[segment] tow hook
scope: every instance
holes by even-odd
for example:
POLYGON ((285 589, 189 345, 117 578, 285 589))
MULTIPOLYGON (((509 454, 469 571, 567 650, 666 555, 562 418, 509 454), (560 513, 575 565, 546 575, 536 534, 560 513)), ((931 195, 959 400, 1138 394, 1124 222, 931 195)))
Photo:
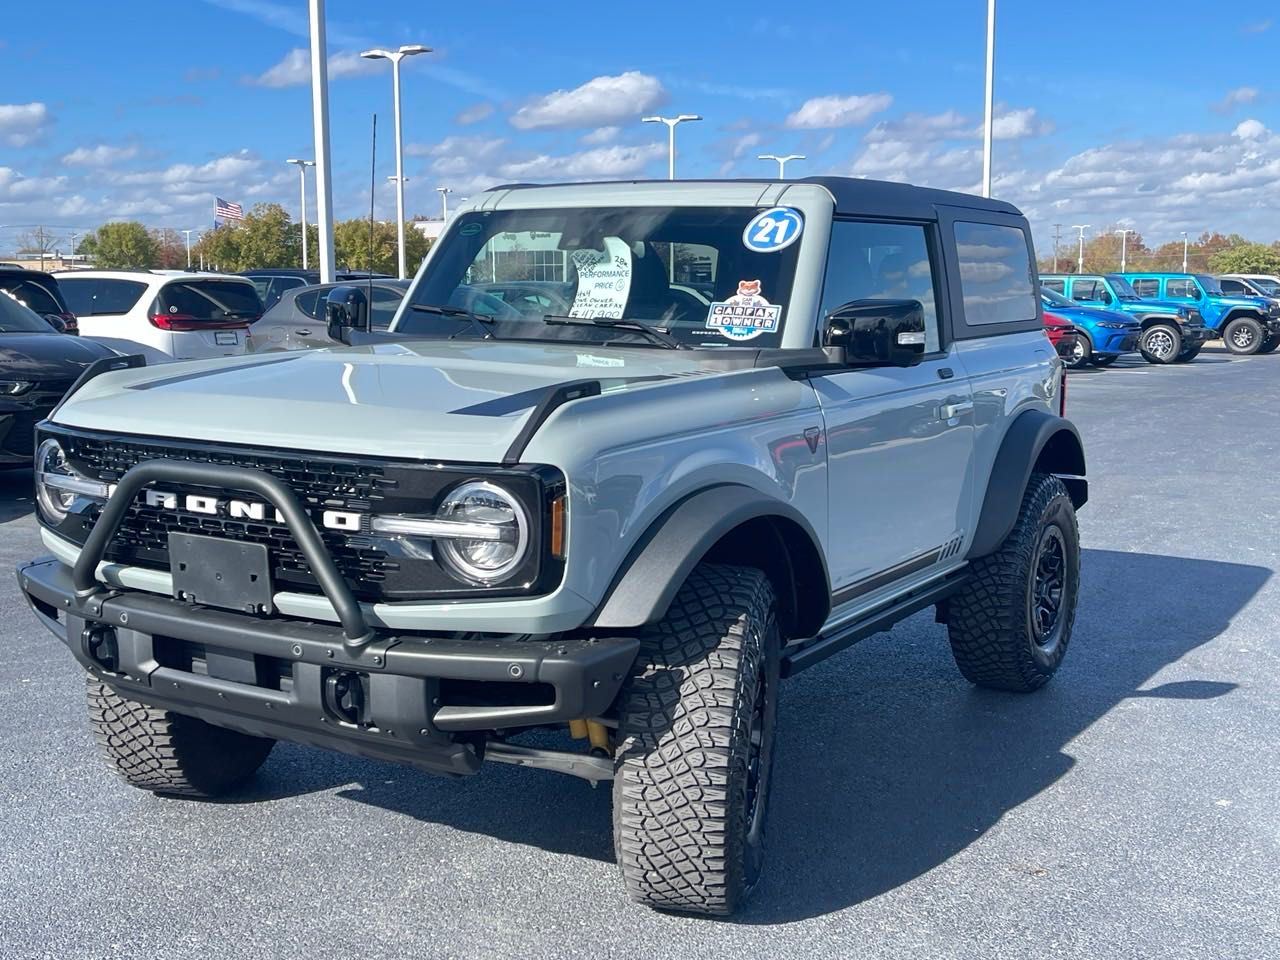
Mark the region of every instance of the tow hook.
POLYGON ((95 623, 84 627, 81 636, 82 648, 86 656, 107 672, 116 672, 119 662, 119 654, 116 630, 107 624, 95 623))
POLYGON ((367 691, 368 675, 354 671, 344 670, 331 670, 326 672, 323 686, 324 705, 327 712, 340 722, 358 726, 364 724, 368 700, 367 691))

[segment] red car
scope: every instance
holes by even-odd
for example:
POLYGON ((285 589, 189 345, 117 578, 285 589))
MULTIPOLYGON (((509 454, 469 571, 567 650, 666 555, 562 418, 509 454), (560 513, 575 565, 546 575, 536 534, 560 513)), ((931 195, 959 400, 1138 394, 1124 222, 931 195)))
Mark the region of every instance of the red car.
POLYGON ((1072 360, 1081 347, 1080 331, 1073 324, 1061 317, 1045 309, 1044 314, 1045 330, 1050 342, 1055 348, 1060 356, 1067 360, 1072 360))

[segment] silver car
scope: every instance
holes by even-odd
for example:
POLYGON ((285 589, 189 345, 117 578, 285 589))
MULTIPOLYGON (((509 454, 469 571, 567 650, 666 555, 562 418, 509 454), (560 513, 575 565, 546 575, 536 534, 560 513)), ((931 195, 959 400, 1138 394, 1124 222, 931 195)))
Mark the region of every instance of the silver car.
MULTIPOLYGON (((1082 442, 1065 414, 1064 366, 1045 336, 1029 224, 1007 203, 893 183, 819 177, 798 182, 672 182, 500 187, 476 197, 448 224, 385 332, 371 319, 365 284, 329 290, 324 317, 340 347, 148 369, 127 358, 83 382, 38 432, 36 502, 47 557, 21 566, 18 580, 34 611, 88 673, 91 723, 120 777, 136 787, 170 795, 217 796, 252 776, 279 738, 466 776, 491 760, 612 783, 616 858, 630 895, 651 907, 705 914, 731 914, 760 879, 781 680, 932 606, 963 676, 979 686, 1029 693, 1053 678, 1072 640, 1081 558, 1075 512, 1089 497, 1082 442), (493 293, 533 282, 562 292, 515 308, 493 293), (537 728, 566 731, 577 746, 520 736, 537 728)), ((20 669, 39 674, 50 660, 35 650, 20 669)))
MULTIPOLYGON (((291 288, 282 292, 276 301, 251 328, 250 352, 259 353, 332 346, 338 344, 328 336, 324 314, 324 298, 337 284, 316 285, 291 288)), ((387 330, 409 286, 409 281, 393 279, 376 279, 369 283, 360 283, 366 292, 370 327, 374 330, 387 330)))

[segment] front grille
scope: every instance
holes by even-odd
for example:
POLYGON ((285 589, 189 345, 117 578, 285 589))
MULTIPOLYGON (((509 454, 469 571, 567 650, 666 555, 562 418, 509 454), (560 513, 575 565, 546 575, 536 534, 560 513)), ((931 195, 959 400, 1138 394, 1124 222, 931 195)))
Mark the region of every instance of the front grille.
MULTIPOLYGON (((145 460, 163 459, 244 467, 272 474, 289 485, 309 511, 324 509, 366 513, 393 492, 398 484, 376 463, 218 448, 192 447, 73 435, 66 442, 68 456, 82 472, 107 482, 117 482, 128 469, 145 460)), ((142 495, 135 500, 105 556, 110 560, 127 564, 168 569, 168 533, 179 531, 267 545, 276 583, 309 591, 318 589, 313 573, 285 524, 230 518, 224 510, 218 516, 148 505, 142 495)), ((399 562, 389 558, 380 546, 368 538, 321 529, 321 535, 338 568, 360 599, 379 599, 383 582, 399 570, 399 562)), ((177 494, 180 508, 187 493, 214 495, 226 500, 227 490, 164 483, 163 490, 177 494)))

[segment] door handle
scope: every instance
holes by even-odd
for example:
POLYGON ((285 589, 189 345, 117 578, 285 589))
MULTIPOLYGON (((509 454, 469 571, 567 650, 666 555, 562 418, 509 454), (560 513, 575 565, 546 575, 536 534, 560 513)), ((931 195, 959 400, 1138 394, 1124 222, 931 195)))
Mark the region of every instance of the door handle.
POLYGON ((956 403, 940 405, 939 410, 939 418, 942 420, 950 420, 966 413, 973 411, 974 407, 974 403, 970 401, 964 401, 956 403))
POLYGON ((296 335, 301 336, 310 336, 312 332, 308 329, 298 329, 294 331, 296 335))

